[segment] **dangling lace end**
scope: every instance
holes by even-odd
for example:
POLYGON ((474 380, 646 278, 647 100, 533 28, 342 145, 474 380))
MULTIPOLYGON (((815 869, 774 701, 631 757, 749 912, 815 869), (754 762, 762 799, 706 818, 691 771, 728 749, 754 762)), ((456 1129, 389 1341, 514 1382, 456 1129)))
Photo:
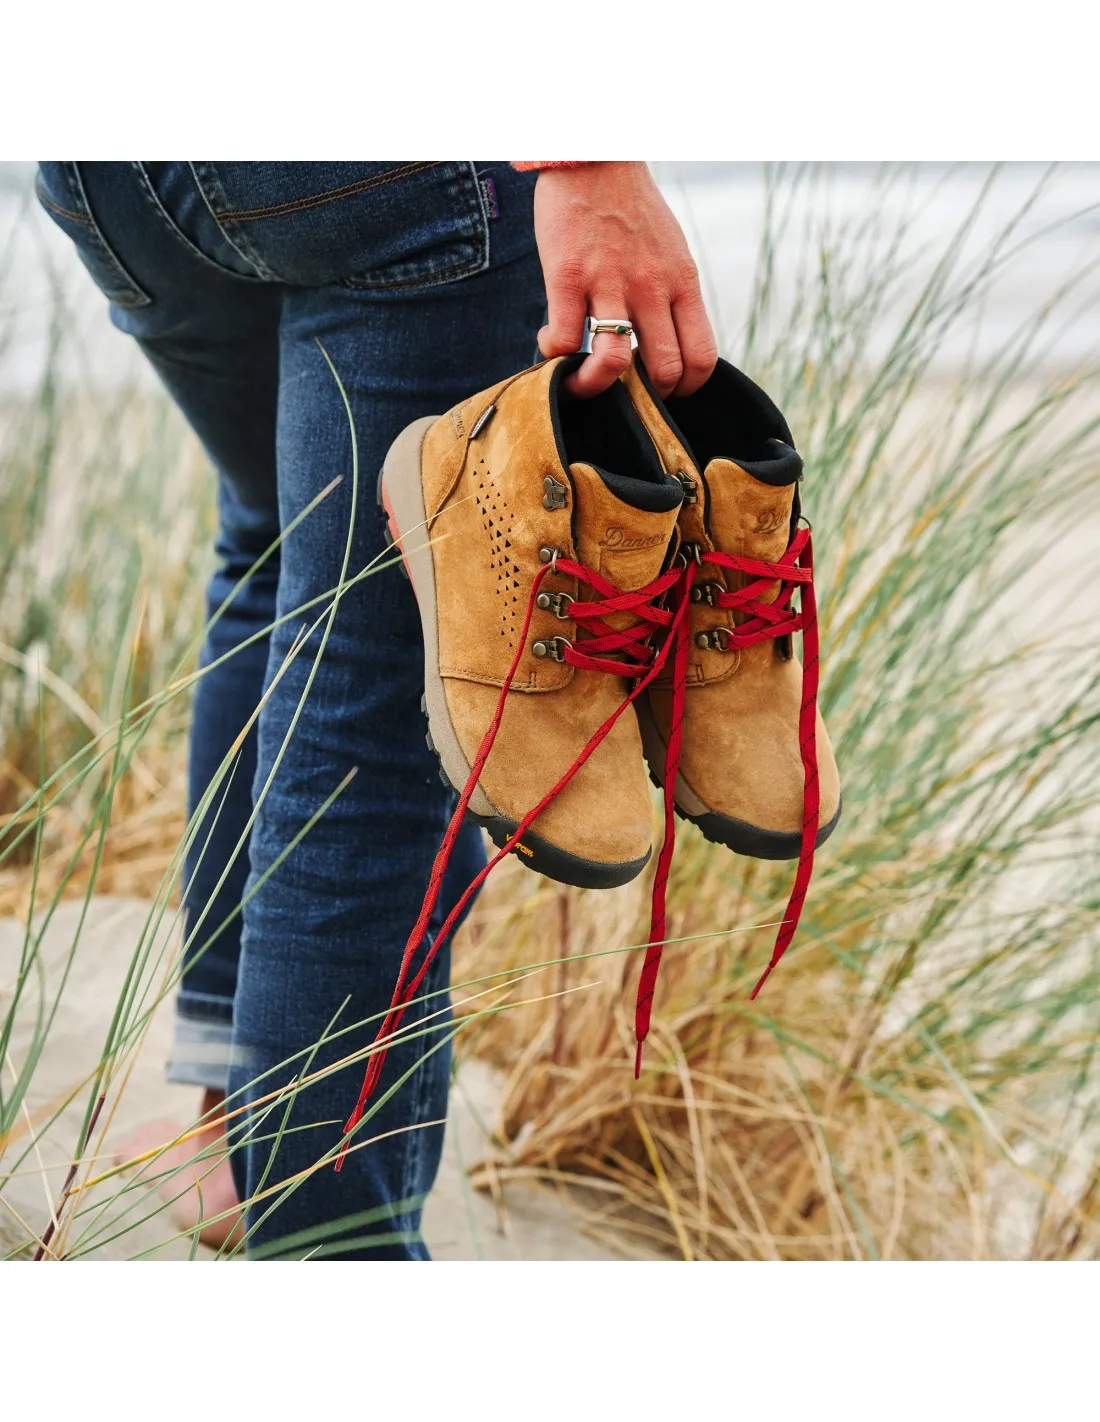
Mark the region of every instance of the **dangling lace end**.
POLYGON ((641 1073, 642 1059, 644 1043, 644 1039, 639 1039, 637 1043, 634 1068, 634 1079, 639 1081, 641 1073))
POLYGON ((377 1054, 370 1060, 357 1103, 344 1127, 341 1145, 334 1166, 336 1172, 340 1171, 350 1147, 352 1134, 363 1119, 367 1103, 374 1090, 381 1072, 381 1066, 384 1054, 377 1054))
POLYGON ((385 1060, 385 1052, 377 1052, 367 1065, 367 1073, 362 1080, 360 1096, 344 1128, 344 1136, 333 1169, 340 1170, 351 1144, 351 1133, 362 1120, 362 1116, 382 1074, 382 1064, 385 1060))
POLYGON ((343 1138, 334 1165, 335 1172, 339 1173, 342 1169, 344 1160, 349 1151, 352 1133, 362 1119, 363 1109, 361 1103, 355 1109, 344 1127, 343 1138))
POLYGON ((762 974, 749 995, 749 1001, 754 1001, 763 988, 780 959, 777 957, 771 961, 762 974))

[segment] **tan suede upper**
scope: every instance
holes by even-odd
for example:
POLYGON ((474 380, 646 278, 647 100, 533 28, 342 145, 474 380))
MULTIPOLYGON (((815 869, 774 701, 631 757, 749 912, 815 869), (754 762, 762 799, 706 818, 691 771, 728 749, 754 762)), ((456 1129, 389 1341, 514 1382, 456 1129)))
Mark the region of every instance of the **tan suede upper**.
MULTIPOLYGON (((731 652, 697 648, 697 633, 746 616, 696 603, 691 608, 692 649, 677 792, 689 813, 713 812, 764 830, 797 832, 802 826, 804 774, 798 736, 803 670, 796 656, 785 660, 775 640, 731 652)), ((725 574, 705 559, 709 550, 775 562, 789 544, 795 484, 776 487, 760 481, 729 459, 713 459, 702 473, 698 499, 681 510, 680 531, 683 542, 700 545, 702 562, 695 575, 696 584, 715 582, 727 587, 746 586, 744 575, 725 574)), ((661 449, 667 468, 686 468, 696 480, 701 477, 680 442, 668 434, 658 435, 664 421, 635 371, 623 377, 636 407, 661 449)), ((829 737, 819 712, 817 719, 817 750, 821 797, 820 823, 826 824, 838 810, 840 791, 839 776, 829 737)), ((648 702, 662 739, 667 742, 672 692, 665 681, 649 689, 648 702)), ((778 582, 759 600, 772 602, 780 590, 778 582)))
MULTIPOLYGON (((440 667, 450 716, 467 760, 471 762, 496 706, 499 690, 518 648, 534 578, 544 566, 538 551, 546 546, 602 574, 622 590, 638 588, 660 575, 676 531, 677 512, 647 513, 620 501, 588 463, 563 467, 551 420, 549 386, 558 361, 548 361, 468 400, 434 422, 422 446, 422 475, 435 570, 440 667), (547 491, 548 478, 560 492, 547 491)), ((556 782, 631 688, 623 679, 533 655, 533 643, 561 636, 582 645, 573 619, 537 608, 523 647, 497 739, 482 774, 480 785, 500 815, 517 822, 556 782)), ((652 810, 636 718, 628 707, 608 736, 532 828, 542 838, 581 857, 605 864, 642 859, 652 846, 652 810)), ((578 580, 551 572, 541 590, 578 596, 578 580)))

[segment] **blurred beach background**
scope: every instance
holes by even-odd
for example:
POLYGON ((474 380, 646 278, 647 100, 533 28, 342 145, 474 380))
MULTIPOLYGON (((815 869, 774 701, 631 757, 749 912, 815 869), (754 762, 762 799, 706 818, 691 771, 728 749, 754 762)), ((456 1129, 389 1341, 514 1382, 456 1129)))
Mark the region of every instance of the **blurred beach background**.
MULTIPOLYGON (((824 701, 845 778, 845 822, 821 860, 799 941, 758 1004, 745 1000, 787 890, 786 868, 738 861, 682 830, 652 1060, 637 1087, 630 1078, 628 1017, 649 881, 601 896, 559 888, 505 863, 482 898, 456 954, 460 1067, 445 1179, 425 1230, 440 1257, 925 1258, 1093 1258, 1100 1247, 1097 1136, 1100 674, 1095 627, 1100 601, 1100 166, 660 164, 653 169, 692 244, 723 353, 764 383, 785 409, 807 461, 805 504, 814 521, 825 607, 824 701), (487 1008, 483 980, 503 972, 487 1008)), ((0 163, 0 1238, 13 1258, 33 1249, 64 1198, 53 1247, 71 1257, 203 1256, 170 1219, 171 1177, 112 1172, 112 1142, 128 1122, 194 1107, 160 1081, 179 940, 176 906, 188 694, 211 558, 213 481, 205 460, 56 228, 36 209, 31 164, 0 163)))

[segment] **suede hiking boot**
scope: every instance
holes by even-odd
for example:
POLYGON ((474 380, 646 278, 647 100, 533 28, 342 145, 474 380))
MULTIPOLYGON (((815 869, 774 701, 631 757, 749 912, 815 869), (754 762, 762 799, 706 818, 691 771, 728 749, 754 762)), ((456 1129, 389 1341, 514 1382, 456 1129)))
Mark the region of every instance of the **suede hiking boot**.
POLYGON ((460 793, 471 781, 467 812, 501 846, 508 845, 529 867, 562 882, 594 888, 621 885, 639 874, 651 853, 652 810, 636 717, 623 706, 655 658, 652 635, 671 618, 658 604, 677 576, 668 572, 683 493, 681 483, 668 475, 623 386, 590 400, 574 400, 560 391, 567 360, 545 362, 469 399, 441 417, 417 420, 392 445, 379 480, 379 494, 413 586, 423 623, 429 743, 439 757, 443 778, 460 793), (611 720, 595 747, 587 744, 611 720))
MULTIPOLYGON (((803 668, 792 647, 792 599, 800 585, 783 559, 799 534, 801 461, 782 415, 762 390, 728 363, 720 361, 712 377, 695 395, 659 404, 636 367, 624 377, 641 416, 662 449, 663 461, 682 475, 687 494, 679 519, 681 547, 695 559, 683 737, 675 795, 679 812, 699 825, 706 837, 744 855, 772 860, 798 859, 802 842, 805 779, 799 728, 803 694, 803 668), (767 567, 730 566, 731 559, 767 567)), ((638 706, 647 758, 654 776, 661 784, 669 730, 672 682, 669 666, 638 706)), ((839 776, 826 729, 818 711, 814 719, 820 798, 819 846, 832 833, 840 816, 839 776)))

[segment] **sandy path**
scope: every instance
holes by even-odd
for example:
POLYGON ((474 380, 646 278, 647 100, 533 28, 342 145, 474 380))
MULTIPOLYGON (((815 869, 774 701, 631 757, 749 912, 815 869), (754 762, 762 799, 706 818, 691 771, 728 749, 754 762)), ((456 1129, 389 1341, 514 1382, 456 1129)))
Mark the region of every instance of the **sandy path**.
MULTIPOLYGON (((439 1181, 426 1210, 424 1232, 434 1257, 439 1260, 508 1259, 611 1259, 616 1257, 578 1232, 569 1208, 548 1193, 510 1187, 500 1213, 492 1202, 470 1188, 460 1163, 473 1164, 483 1153, 484 1123, 492 1123, 498 1091, 492 1075, 476 1061, 462 1070, 452 1100, 445 1156, 439 1181)), ((68 984, 25 1104, 35 1121, 66 1098, 95 1065, 148 905, 138 900, 105 896, 93 901, 80 938, 68 984)), ((166 1117, 184 1122, 193 1115, 199 1094, 193 1089, 165 1084, 162 1069, 171 1041, 171 1008, 166 1004, 157 1009, 136 1065, 111 1122, 106 1148, 148 1120, 166 1117)), ((83 1091, 51 1127, 40 1144, 43 1171, 29 1158, 14 1177, 0 1183, 0 1240, 8 1246, 20 1234, 12 1210, 37 1229, 48 1216, 45 1185, 55 1198, 64 1180, 67 1156, 76 1140, 88 1092, 83 1091)), ((125 1259, 156 1248, 156 1258, 187 1259, 188 1243, 169 1240, 175 1230, 163 1212, 95 1250, 96 1259, 125 1259)), ((79 918, 80 904, 66 902, 57 912, 47 932, 43 954, 46 1000, 52 1000, 79 918)), ((0 920, 0 1013, 6 1007, 18 967, 23 931, 15 919, 0 920)), ((37 987, 22 1007, 9 1055, 14 1065, 26 1060, 38 993, 37 987)), ((9 1142, 0 1170, 9 1170, 28 1142, 25 1133, 9 1142)), ((135 1216, 149 1213, 156 1201, 145 1192, 135 1192, 135 1216)), ((118 1182, 89 1191, 89 1205, 117 1191, 118 1182)), ((4 1091, 10 1087, 10 1070, 5 1066, 4 1091)))

